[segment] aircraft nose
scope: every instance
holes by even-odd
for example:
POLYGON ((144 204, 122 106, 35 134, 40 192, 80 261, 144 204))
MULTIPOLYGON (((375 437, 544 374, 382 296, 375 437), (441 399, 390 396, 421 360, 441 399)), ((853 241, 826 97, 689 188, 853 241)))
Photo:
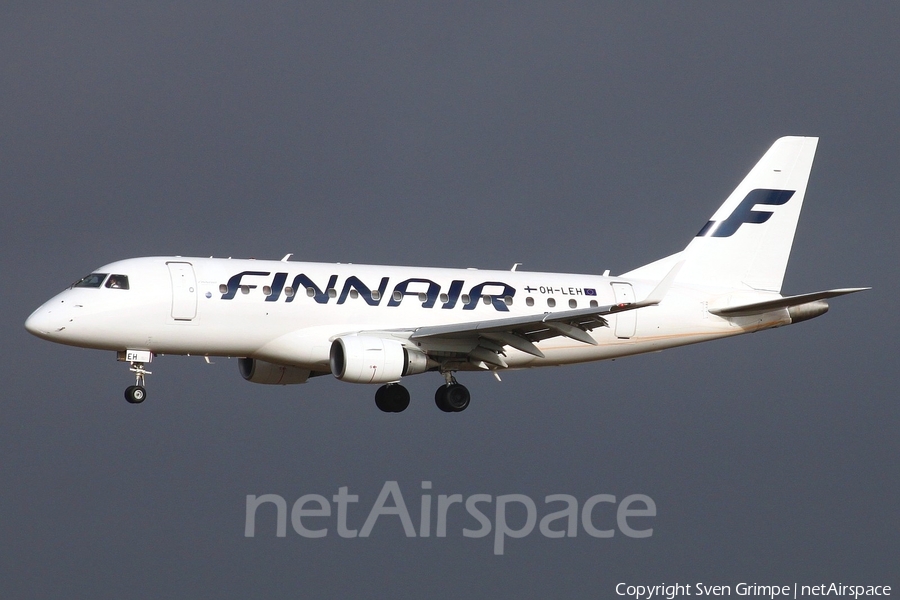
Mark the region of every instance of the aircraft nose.
POLYGON ((25 322, 25 326, 26 330, 34 335, 40 336, 42 334, 46 334, 49 329, 49 320, 45 310, 42 307, 32 313, 25 322))
POLYGON ((27 331, 41 338, 47 338, 60 330, 59 320, 58 315, 54 314, 54 311, 45 304, 36 310, 29 316, 25 322, 25 327, 27 331))

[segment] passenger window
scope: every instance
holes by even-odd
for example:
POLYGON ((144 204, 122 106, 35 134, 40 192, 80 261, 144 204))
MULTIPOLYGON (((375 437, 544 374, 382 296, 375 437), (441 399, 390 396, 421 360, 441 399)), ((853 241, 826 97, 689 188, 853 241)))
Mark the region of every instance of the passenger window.
POLYGON ((114 274, 110 275, 105 285, 106 288, 115 289, 129 289, 129 284, 127 275, 114 274))
POLYGON ((573 309, 577 307, 577 301, 574 299, 570 299, 568 305, 569 303, 569 307, 573 309))
POLYGON ((555 299, 551 298, 548 298, 547 303, 548 307, 550 307, 552 308, 556 306, 556 302, 555 299))
POLYGON ((100 288, 102 283, 108 274, 102 273, 93 273, 84 277, 80 280, 72 285, 72 287, 95 288, 100 288))
POLYGON ((531 297, 527 297, 526 300, 526 305, 530 307, 534 305, 534 299, 531 297))

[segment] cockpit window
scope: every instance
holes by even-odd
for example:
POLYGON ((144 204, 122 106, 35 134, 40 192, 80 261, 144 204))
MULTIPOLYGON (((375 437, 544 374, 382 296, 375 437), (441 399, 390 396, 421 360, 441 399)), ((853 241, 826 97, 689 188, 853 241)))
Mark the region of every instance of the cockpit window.
POLYGON ((129 289, 129 284, 127 275, 116 274, 112 274, 106 282, 105 287, 115 289, 129 289))
POLYGON ((93 273, 84 277, 71 287, 94 288, 99 288, 108 274, 103 273, 93 273))

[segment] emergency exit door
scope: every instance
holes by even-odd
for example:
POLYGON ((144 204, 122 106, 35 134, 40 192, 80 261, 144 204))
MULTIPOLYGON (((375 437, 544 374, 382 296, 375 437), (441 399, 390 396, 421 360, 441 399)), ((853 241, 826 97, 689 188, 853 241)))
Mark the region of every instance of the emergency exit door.
POLYGON ((197 290, 195 275, 191 264, 186 262, 167 262, 172 286, 172 302, 171 315, 174 320, 183 321, 190 321, 196 317, 197 305, 197 290))
MULTIPOLYGON (((635 335, 636 327, 636 310, 632 310, 615 314, 615 335, 619 338, 630 338, 635 335)), ((611 284, 614 292, 616 304, 629 303, 635 303, 635 298, 632 284, 620 282, 615 282, 611 284)))

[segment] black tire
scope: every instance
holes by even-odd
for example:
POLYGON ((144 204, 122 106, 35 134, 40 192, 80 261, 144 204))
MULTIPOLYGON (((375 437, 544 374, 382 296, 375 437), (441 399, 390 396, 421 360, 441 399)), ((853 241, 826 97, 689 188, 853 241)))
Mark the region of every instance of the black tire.
POLYGON ((375 402, 378 409, 384 412, 392 412, 388 404, 386 390, 388 386, 384 385, 379 387, 375 395, 375 402))
POLYGON ((404 411, 410 405, 410 395, 407 389, 403 386, 399 384, 387 384, 382 386, 376 391, 375 398, 376 405, 381 411, 397 413, 404 411))
POLYGON ((146 389, 142 386, 133 385, 125 389, 125 399, 132 404, 138 404, 143 402, 146 398, 146 389))
POLYGON ((391 412, 399 413, 404 411, 410 404, 410 395, 407 389, 403 386, 399 384, 390 384, 385 391, 385 396, 387 399, 387 404, 391 412))
POLYGON ((452 412, 460 412, 464 410, 469 406, 470 400, 470 394, 467 388, 460 384, 452 384, 447 387, 445 394, 446 402, 452 412))
POLYGON ((450 386, 446 385, 442 385, 436 390, 435 395, 435 404, 441 411, 446 412, 454 412, 454 409, 448 404, 447 399, 447 391, 450 386))

